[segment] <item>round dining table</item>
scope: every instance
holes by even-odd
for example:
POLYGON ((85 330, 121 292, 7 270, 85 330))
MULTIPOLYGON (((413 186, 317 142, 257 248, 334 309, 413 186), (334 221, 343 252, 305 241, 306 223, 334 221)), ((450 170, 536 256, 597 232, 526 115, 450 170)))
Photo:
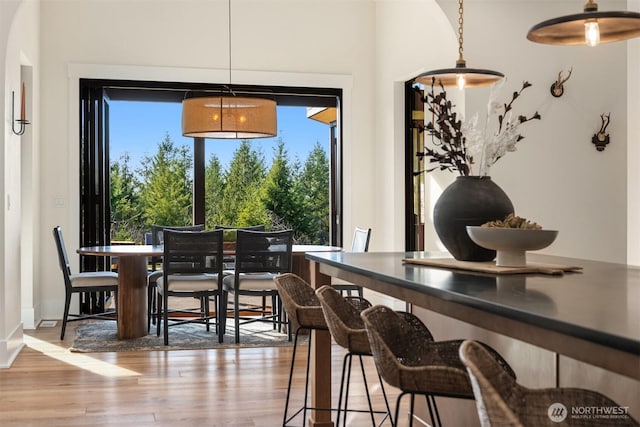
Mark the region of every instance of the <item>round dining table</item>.
MULTIPOLYGON (((147 257, 161 257, 164 252, 163 246, 143 245, 109 245, 103 246, 82 247, 77 250, 77 254, 91 256, 103 256, 118 257, 118 278, 119 282, 117 308, 118 313, 117 320, 118 338, 123 340, 142 337, 148 334, 147 315, 147 282, 148 266, 147 257)), ((305 259, 305 254, 309 252, 328 252, 341 251, 342 247, 319 245, 293 245, 292 250, 293 263, 291 271, 309 282, 310 278, 309 262, 305 259)))

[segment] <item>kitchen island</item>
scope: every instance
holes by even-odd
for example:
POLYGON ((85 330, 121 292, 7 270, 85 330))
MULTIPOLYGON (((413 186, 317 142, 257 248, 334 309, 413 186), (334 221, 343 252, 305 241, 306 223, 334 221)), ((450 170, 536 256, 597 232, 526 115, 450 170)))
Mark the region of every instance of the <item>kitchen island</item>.
MULTIPOLYGON (((529 262, 534 263, 582 267, 582 271, 562 274, 495 274, 472 272, 450 268, 427 267, 404 263, 403 259, 438 257, 424 252, 400 253, 343 253, 306 254, 312 265, 312 283, 315 287, 329 282, 328 276, 337 277, 411 304, 417 312, 422 313, 438 339, 470 338, 481 339, 495 346, 515 368, 517 374, 532 386, 556 386, 575 385, 573 374, 585 376, 583 364, 596 370, 598 375, 610 373, 629 400, 637 403, 640 380, 640 269, 626 265, 532 254, 528 254, 529 262)), ((326 337, 318 333, 315 357, 316 375, 314 403, 326 403, 327 386, 323 358, 328 350, 326 337)), ((314 426, 329 425, 320 419, 314 426)), ((630 412, 639 409, 631 407, 630 412)))

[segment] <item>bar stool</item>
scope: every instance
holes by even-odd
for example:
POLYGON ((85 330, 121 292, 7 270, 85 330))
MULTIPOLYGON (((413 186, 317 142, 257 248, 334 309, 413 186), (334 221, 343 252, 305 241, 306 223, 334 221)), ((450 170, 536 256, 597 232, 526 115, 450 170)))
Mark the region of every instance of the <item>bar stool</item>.
MULTIPOLYGON (((410 426, 413 426, 413 419, 415 395, 422 395, 426 397, 432 425, 442 425, 435 403, 435 396, 449 397, 465 399, 474 399, 474 394, 466 368, 459 358, 459 348, 464 340, 435 341, 427 327, 415 316, 409 313, 400 314, 387 307, 378 305, 365 310, 361 313, 369 339, 374 360, 379 373, 387 383, 401 390, 397 400, 393 425, 397 425, 401 400, 405 394, 411 395, 410 408, 410 426)), ((515 373, 496 351, 484 345, 505 374, 515 379, 515 373)))
POLYGON ((572 418, 567 408, 578 407, 619 408, 622 407, 607 397, 595 391, 575 388, 561 388, 529 389, 519 384, 503 370, 491 353, 477 341, 467 340, 460 346, 459 353, 460 359, 467 368, 473 385, 479 417, 483 427, 500 426, 533 427, 544 425, 563 425, 565 420, 567 424, 574 426, 638 426, 638 422, 627 414, 617 414, 615 419, 607 417, 600 418, 594 417, 584 419, 572 418))
POLYGON ((320 303, 311 285, 298 276, 292 273, 285 273, 274 278, 278 293, 289 321, 289 335, 294 328, 295 334, 293 352, 291 363, 283 421, 284 427, 301 412, 303 412, 303 427, 306 426, 307 410, 333 410, 329 408, 315 408, 307 406, 309 383, 309 371, 311 355, 311 338, 308 343, 304 400, 303 406, 292 415, 288 417, 291 389, 299 335, 302 330, 308 330, 310 336, 313 331, 322 330, 327 331, 328 329, 320 303))
POLYGON ((320 302, 328 328, 337 344, 347 350, 343 360, 336 427, 340 427, 340 416, 344 411, 343 425, 346 425, 347 412, 368 412, 364 410, 348 409, 349 386, 353 361, 353 356, 357 356, 359 360, 371 418, 372 426, 376 426, 375 414, 385 414, 379 425, 382 425, 390 413, 390 408, 382 379, 378 375, 387 411, 374 411, 373 409, 362 356, 372 356, 369 341, 360 312, 372 306, 366 299, 354 296, 343 297, 340 291, 330 286, 325 285, 316 290, 316 294, 320 302), (343 392, 345 397, 343 410, 342 405, 343 392))

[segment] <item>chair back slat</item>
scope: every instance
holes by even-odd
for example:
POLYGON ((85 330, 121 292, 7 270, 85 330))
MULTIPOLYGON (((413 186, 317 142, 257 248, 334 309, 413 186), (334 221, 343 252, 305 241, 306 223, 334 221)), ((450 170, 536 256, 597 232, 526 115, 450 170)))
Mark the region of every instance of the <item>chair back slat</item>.
POLYGON ((371 233, 371 228, 364 228, 356 227, 354 233, 352 243, 351 252, 367 252, 368 250, 371 233))
MULTIPOLYGON (((152 225, 152 229, 150 239, 150 244, 155 246, 159 246, 164 244, 164 230, 183 231, 204 231, 204 224, 197 224, 199 225, 185 226, 174 226, 152 225)), ((162 257, 151 257, 151 270, 155 271, 158 265, 162 263, 162 257)), ((146 243, 146 236, 145 241, 146 243)))
POLYGON ((60 226, 56 226, 53 230, 54 239, 56 243, 57 250, 59 262, 60 267, 63 273, 65 282, 65 286, 71 286, 70 279, 69 277, 71 273, 70 265, 62 233, 60 226))
POLYGON ((151 240, 151 244, 157 246, 164 244, 164 230, 183 231, 204 231, 204 225, 202 224, 197 225, 187 226, 170 226, 156 225, 152 225, 151 240))
POLYGON ((259 272, 268 273, 284 273, 291 272, 292 266, 292 255, 293 231, 289 230, 270 232, 265 232, 245 230, 238 230, 237 234, 235 268, 236 274, 243 273, 255 273, 259 272))
POLYGON ((174 274, 218 274, 222 277, 223 255, 223 235, 222 230, 210 231, 180 231, 164 229, 164 243, 163 266, 164 274, 167 276, 174 274))

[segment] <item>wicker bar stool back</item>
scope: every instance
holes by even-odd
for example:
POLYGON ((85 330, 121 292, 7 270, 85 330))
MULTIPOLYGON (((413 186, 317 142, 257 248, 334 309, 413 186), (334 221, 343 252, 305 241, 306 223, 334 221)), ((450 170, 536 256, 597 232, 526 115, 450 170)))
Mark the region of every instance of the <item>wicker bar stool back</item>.
POLYGON ((342 425, 346 425, 347 412, 368 412, 355 409, 348 409, 349 388, 353 361, 353 356, 358 356, 365 390, 367 398, 372 425, 376 426, 375 414, 385 414, 380 422, 380 426, 390 414, 390 410, 383 382, 378 374, 378 377, 386 406, 386 411, 374 411, 371 400, 362 356, 371 356, 371 350, 366 330, 360 314, 364 309, 371 307, 371 303, 364 298, 353 296, 343 297, 340 291, 331 286, 325 285, 316 290, 316 294, 320 302, 328 328, 337 344, 347 350, 343 360, 336 427, 340 426, 341 414, 345 413, 342 425), (342 405, 342 399, 344 395, 344 409, 342 405))
MULTIPOLYGON (((469 399, 473 399, 474 395, 466 368, 459 358, 459 348, 464 340, 435 341, 427 327, 416 317, 409 313, 398 313, 387 307, 379 305, 365 310, 361 313, 368 334, 372 352, 378 371, 384 380, 391 385, 400 389, 401 393, 398 397, 393 422, 397 424, 401 398, 407 394, 411 395, 410 412, 410 425, 413 425, 413 416, 415 395, 424 395, 427 399, 427 403, 433 425, 442 425, 435 403, 435 396, 469 399)), ((513 371, 496 351, 489 349, 494 359, 509 376, 515 378, 513 371)))
POLYGON ((473 385, 479 417, 483 427, 505 427, 509 426, 522 427, 554 426, 564 424, 565 418, 568 425, 575 426, 638 426, 638 422, 626 413, 614 419, 608 417, 572 418, 566 408, 578 407, 623 408, 607 397, 595 391, 573 388, 529 389, 518 384, 515 379, 506 373, 484 346, 476 341, 467 340, 460 346, 459 353, 461 360, 467 368, 473 385), (555 413, 549 413, 550 407, 559 402, 565 407, 559 406, 555 413))
POLYGON ((304 330, 309 331, 309 335, 315 330, 328 330, 320 303, 311 285, 298 276, 292 273, 285 273, 274 278, 275 283, 284 309, 287 314, 289 322, 289 333, 291 339, 291 329, 295 330, 294 346, 291 363, 283 421, 284 427, 302 412, 303 416, 303 427, 306 425, 307 411, 312 409, 319 410, 331 410, 331 408, 315 408, 308 406, 309 377, 312 339, 309 339, 307 355, 304 400, 302 407, 288 416, 291 390, 299 333, 304 330))

